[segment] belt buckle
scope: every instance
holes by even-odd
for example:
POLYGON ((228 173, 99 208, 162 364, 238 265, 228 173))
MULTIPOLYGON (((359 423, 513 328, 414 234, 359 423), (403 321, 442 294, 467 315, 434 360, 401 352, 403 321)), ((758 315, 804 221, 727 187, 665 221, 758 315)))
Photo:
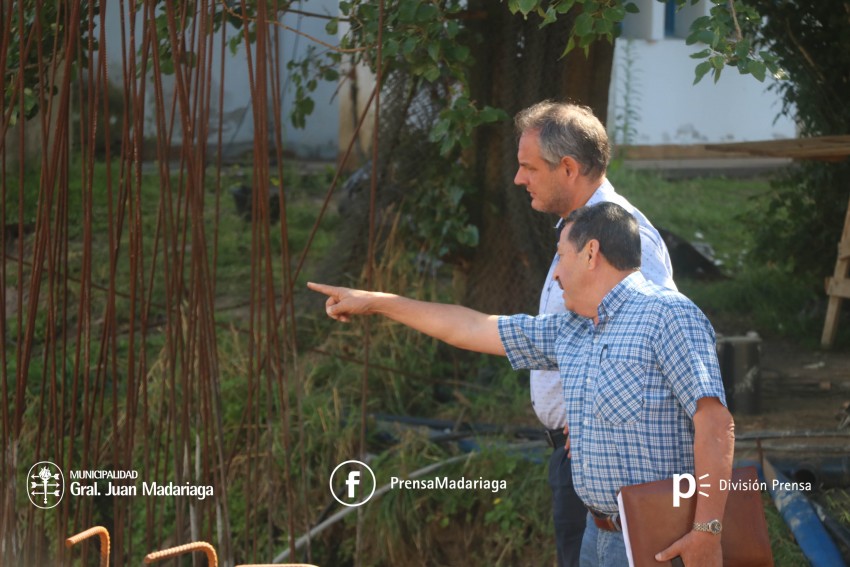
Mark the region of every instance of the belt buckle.
POLYGON ((620 521, 619 514, 620 513, 616 512, 609 516, 610 521, 612 526, 614 527, 617 532, 622 531, 622 527, 620 521))
POLYGON ((619 513, 617 512, 611 514, 607 514, 589 507, 588 508, 589 513, 590 511, 591 516, 601 521, 607 522, 613 529, 613 531, 622 531, 622 527, 619 521, 619 513))

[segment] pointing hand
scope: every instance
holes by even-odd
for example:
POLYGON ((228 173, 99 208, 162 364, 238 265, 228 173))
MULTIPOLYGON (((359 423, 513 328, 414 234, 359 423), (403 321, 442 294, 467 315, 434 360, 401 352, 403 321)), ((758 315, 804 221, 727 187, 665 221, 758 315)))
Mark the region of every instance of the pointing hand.
POLYGON ((350 315, 373 314, 371 309, 372 299, 379 294, 371 292, 308 282, 307 287, 312 290, 328 296, 326 303, 326 312, 329 317, 341 322, 350 322, 350 315))

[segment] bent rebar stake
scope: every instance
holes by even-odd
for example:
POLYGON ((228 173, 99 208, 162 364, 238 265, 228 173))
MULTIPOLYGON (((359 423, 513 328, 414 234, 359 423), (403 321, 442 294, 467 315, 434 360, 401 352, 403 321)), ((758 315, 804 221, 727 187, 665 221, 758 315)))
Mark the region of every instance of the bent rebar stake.
POLYGON ((209 567, 218 567, 218 562, 217 555, 212 545, 206 542, 195 542, 147 554, 144 559, 144 564, 150 564, 161 560, 170 558, 190 552, 199 551, 203 551, 206 553, 209 567))
POLYGON ((110 545, 110 538, 108 530, 101 526, 95 526, 70 537, 65 540, 66 547, 69 548, 82 541, 94 535, 100 536, 100 567, 108 567, 109 563, 110 545))

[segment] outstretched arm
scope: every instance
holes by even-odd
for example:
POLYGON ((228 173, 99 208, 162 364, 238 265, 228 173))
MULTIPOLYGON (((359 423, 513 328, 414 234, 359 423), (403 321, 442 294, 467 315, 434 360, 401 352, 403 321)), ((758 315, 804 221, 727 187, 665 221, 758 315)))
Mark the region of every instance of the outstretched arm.
POLYGON ((391 294, 364 291, 309 282, 308 289, 327 295, 326 310, 329 317, 342 322, 349 322, 352 315, 363 315, 380 314, 430 336, 456 347, 473 351, 504 356, 506 355, 498 330, 498 316, 484 314, 461 306, 418 301, 391 294))

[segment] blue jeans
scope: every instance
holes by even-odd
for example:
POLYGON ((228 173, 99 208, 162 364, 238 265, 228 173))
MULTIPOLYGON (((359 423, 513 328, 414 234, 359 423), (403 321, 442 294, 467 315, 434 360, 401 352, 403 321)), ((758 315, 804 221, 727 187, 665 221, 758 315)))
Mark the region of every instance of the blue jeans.
POLYGON ((622 532, 612 532, 601 530, 596 526, 589 512, 586 516, 586 527, 581 549, 581 567, 628 567, 628 561, 622 532))
POLYGON ((563 446, 554 449, 549 461, 549 481, 553 496, 553 515, 558 563, 558 567, 579 567, 579 558, 585 526, 586 509, 574 490, 573 486, 570 461, 563 446))

